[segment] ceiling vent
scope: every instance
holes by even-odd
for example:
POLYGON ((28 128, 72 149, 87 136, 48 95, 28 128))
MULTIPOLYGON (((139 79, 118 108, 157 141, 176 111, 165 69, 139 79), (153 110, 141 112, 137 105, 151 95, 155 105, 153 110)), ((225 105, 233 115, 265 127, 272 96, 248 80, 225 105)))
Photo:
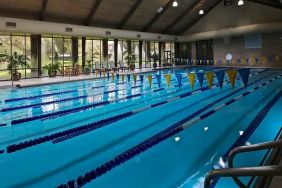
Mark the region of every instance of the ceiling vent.
POLYGON ((159 41, 161 38, 161 36, 158 36, 159 41))
POLYGON ((16 23, 14 22, 6 22, 6 27, 9 28, 16 28, 16 23))
POLYGON ((111 35, 111 31, 105 31, 106 36, 107 35, 111 35))
POLYGON ((137 38, 141 38, 141 34, 137 34, 137 38))
POLYGON ((65 30, 65 32, 72 32, 73 30, 73 28, 66 27, 65 30))

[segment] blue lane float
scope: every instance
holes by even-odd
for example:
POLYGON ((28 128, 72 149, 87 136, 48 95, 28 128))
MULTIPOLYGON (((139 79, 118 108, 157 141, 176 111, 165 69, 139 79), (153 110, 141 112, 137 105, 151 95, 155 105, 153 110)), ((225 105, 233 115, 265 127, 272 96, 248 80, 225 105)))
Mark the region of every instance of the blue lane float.
MULTIPOLYGON (((137 145, 126 151, 115 157, 104 164, 78 177, 77 179, 73 180, 78 187, 82 186, 86 184, 104 174, 116 167, 120 165, 138 155, 169 138, 178 133, 191 126, 191 125, 196 122, 194 121, 190 123, 189 124, 187 120, 182 120, 161 132, 153 136, 137 145)), ((223 108, 216 108, 210 111, 216 111, 217 111, 223 108)), ((67 186, 67 184, 63 184, 58 186, 59 187, 63 187, 67 186)), ((281 97, 281 93, 280 91, 280 95, 277 100, 281 97)), ((206 116, 202 119, 209 117, 210 116, 206 116)), ((209 110, 207 113, 211 114, 209 110)), ((200 117, 198 119, 202 120, 200 117)), ((262 87, 262 85, 259 86, 262 87)))
POLYGON ((0 127, 3 127, 7 125, 8 124, 0 124, 0 127))
MULTIPOLYGON (((13 125, 27 122, 41 119, 53 117, 56 117, 80 111, 89 109, 106 105, 111 103, 111 101, 104 101, 102 102, 96 103, 89 105, 84 106, 70 109, 56 112, 51 113, 47 114, 43 114, 41 115, 24 118, 11 121, 12 126, 13 125)), ((117 102, 121 100, 135 98, 135 97, 139 97, 142 95, 140 94, 136 94, 134 95, 129 96, 113 101, 116 102, 117 102)))
MULTIPOLYGON (((73 113, 84 110, 87 110, 96 107, 104 106, 105 105, 110 104, 110 102, 108 101, 104 101, 102 102, 93 104, 81 107, 71 109, 57 112, 36 116, 14 120, 10 123, 13 125, 18 124, 35 120, 42 119, 48 119, 56 117, 61 117, 61 116, 73 113)), ((164 90, 164 88, 161 88, 153 90, 153 92, 156 92, 164 90)), ((141 96, 142 94, 134 96, 132 98, 141 96)), ((132 97, 128 96, 125 98, 128 99, 132 97)), ((115 101, 116 102, 120 101, 118 100, 122 100, 124 99, 120 99, 115 101)), ((239 79, 238 77, 237 79, 239 79)))
MULTIPOLYGON (((166 103, 171 102, 179 98, 183 98, 197 93, 197 91, 193 91, 179 96, 169 100, 155 104, 149 106, 141 109, 137 109, 133 111, 128 112, 112 117, 108 118, 85 125, 67 130, 56 133, 31 140, 19 143, 20 144, 13 144, 8 146, 7 148, 7 152, 10 153, 26 148, 49 141, 53 140, 53 143, 57 143, 74 137, 96 129, 105 126, 109 124, 133 115, 137 113, 141 112, 147 109, 159 106, 166 103)), ((165 131, 172 129, 179 125, 179 123, 184 123, 184 122, 189 120, 203 112, 217 103, 242 90, 243 88, 237 90, 230 94, 223 97, 223 98, 219 99, 208 105, 179 122, 169 128, 164 130, 165 131)), ((254 84, 264 78, 262 78, 251 84, 250 85, 254 84)), ((206 90, 210 89, 207 85, 206 90)), ((203 90, 203 87, 202 89, 199 90, 203 90)))

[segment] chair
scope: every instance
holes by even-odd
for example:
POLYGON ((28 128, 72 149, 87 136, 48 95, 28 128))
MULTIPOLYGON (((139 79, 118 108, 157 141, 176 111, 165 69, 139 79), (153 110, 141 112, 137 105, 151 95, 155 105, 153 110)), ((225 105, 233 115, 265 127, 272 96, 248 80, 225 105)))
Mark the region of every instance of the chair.
POLYGON ((114 71, 119 71, 119 68, 114 65, 116 64, 112 61, 110 61, 110 69, 114 71))
POLYGON ((129 67, 124 65, 124 63, 122 62, 120 62, 120 68, 122 71, 127 70, 129 70, 129 67))
POLYGON ((73 68, 68 66, 69 67, 65 67, 64 70, 64 75, 71 76, 73 75, 73 68))
POLYGON ((74 71, 74 75, 77 76, 82 72, 82 66, 80 65, 76 65, 74 71))

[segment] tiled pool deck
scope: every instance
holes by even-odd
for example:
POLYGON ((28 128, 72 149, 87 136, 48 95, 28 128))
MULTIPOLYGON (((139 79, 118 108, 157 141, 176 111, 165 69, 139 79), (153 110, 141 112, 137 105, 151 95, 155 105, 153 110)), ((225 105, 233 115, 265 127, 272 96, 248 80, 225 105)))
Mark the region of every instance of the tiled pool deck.
MULTIPOLYGON (((67 82, 76 81, 94 79, 98 79, 102 77, 98 76, 97 78, 95 74, 85 75, 81 74, 77 76, 59 76, 52 78, 46 77, 38 78, 26 79, 22 79, 18 81, 14 81, 13 83, 13 87, 28 87, 40 85, 51 84, 67 82)), ((121 71, 117 72, 121 75, 124 74, 137 74, 151 72, 156 71, 151 68, 145 68, 143 69, 137 69, 133 71, 121 71)), ((0 89, 3 88, 12 87, 12 81, 0 81, 0 89)))

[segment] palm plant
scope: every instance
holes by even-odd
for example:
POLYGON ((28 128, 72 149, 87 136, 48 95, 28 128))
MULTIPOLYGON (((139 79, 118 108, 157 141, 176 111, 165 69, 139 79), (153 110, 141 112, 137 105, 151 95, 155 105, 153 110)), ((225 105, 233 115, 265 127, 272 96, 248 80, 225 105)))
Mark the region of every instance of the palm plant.
POLYGON ((151 54, 151 59, 152 59, 154 63, 153 62, 153 67, 156 68, 157 66, 157 62, 159 59, 159 57, 155 51, 152 56, 151 54))
POLYGON ((137 58, 135 54, 129 54, 128 50, 127 52, 126 50, 123 54, 124 58, 131 70, 134 70, 135 65, 136 61, 137 58))
POLYGON ((55 77, 58 71, 61 72, 61 65, 57 60, 56 62, 52 63, 54 64, 50 63, 42 67, 42 69, 47 71, 50 78, 51 77, 55 77))
MULTIPOLYGON (((98 58, 100 54, 97 52, 95 52, 91 55, 90 53, 91 57, 87 58, 89 60, 86 60, 87 65, 85 66, 84 70, 85 74, 90 74, 90 71, 92 66, 92 62, 94 62, 97 58, 98 60, 98 58)), ((86 58, 88 53, 88 52, 86 52, 85 55, 86 58)))
POLYGON ((2 62, 3 60, 8 62, 8 66, 7 69, 12 71, 12 79, 15 81, 19 80, 21 77, 21 73, 18 72, 19 69, 30 68, 30 65, 27 63, 31 60, 23 54, 19 54, 16 52, 14 52, 14 53, 10 55, 6 54, 0 54, 2 55, 0 57, 2 62))

